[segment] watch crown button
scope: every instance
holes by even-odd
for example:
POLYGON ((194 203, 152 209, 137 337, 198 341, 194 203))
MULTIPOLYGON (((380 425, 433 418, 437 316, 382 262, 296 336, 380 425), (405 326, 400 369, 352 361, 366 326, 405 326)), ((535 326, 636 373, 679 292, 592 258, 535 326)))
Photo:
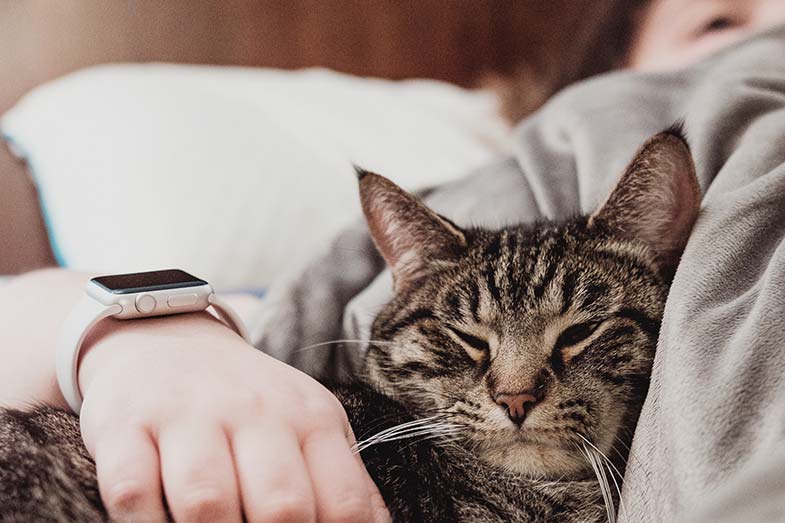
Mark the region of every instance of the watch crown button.
POLYGON ((154 297, 148 294, 144 294, 137 297, 135 303, 136 308, 140 313, 144 314, 148 314, 154 311, 156 306, 156 301, 154 297))

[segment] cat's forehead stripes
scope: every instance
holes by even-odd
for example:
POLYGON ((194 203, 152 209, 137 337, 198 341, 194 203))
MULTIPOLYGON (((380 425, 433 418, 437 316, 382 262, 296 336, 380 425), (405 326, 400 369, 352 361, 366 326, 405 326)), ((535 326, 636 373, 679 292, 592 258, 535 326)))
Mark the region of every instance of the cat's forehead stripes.
MULTIPOLYGON (((464 278, 484 288, 472 299, 489 298, 493 307, 504 311, 550 304, 558 308, 555 312, 563 314, 572 307, 582 308, 587 307, 608 296, 614 288, 612 282, 603 280, 603 270, 607 270, 606 264, 622 265, 629 264, 641 267, 636 273, 650 275, 650 268, 640 266, 641 261, 622 259, 618 253, 600 253, 600 259, 585 259, 589 255, 594 258, 590 250, 580 248, 580 241, 572 236, 570 232, 551 229, 538 234, 525 230, 508 229, 478 240, 480 244, 476 249, 480 256, 469 257, 469 263, 478 264, 481 275, 480 279, 464 278)), ((480 308, 472 306, 472 311, 480 308)))

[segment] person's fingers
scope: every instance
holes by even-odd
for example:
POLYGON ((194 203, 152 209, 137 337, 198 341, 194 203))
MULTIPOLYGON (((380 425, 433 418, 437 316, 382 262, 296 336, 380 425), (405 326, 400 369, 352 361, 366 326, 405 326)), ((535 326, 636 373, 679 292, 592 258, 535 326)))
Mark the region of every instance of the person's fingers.
POLYGON ((316 520, 316 513, 314 496, 307 470, 296 434, 281 424, 267 424, 237 428, 232 435, 232 446, 245 516, 249 522, 312 522, 316 520))
POLYGON ((372 520, 372 511, 367 482, 367 474, 352 454, 346 434, 341 430, 322 429, 310 433, 303 442, 302 449, 312 482, 319 521, 332 522, 367 522, 372 520))
POLYGON ((164 492, 171 512, 176 521, 193 522, 240 522, 242 518, 240 502, 233 460, 226 434, 220 426, 206 426, 202 424, 180 424, 167 428, 160 433, 158 441, 164 492))
MULTIPOLYGON (((366 487, 370 497, 370 501, 372 520, 375 523, 388 523, 392 521, 390 513, 382 496, 377 486, 367 472, 360 453, 356 453, 352 452, 359 465, 365 473, 364 477, 366 481, 366 487)), ((347 423, 346 430, 346 438, 351 450, 356 444, 356 438, 351 427, 347 423)))
POLYGON ((372 521, 375 523, 390 523, 392 519, 388 509, 380 492, 376 485, 371 478, 367 475, 367 488, 370 495, 370 502, 372 517, 372 521))
POLYGON ((95 444, 94 455, 101 499, 113 521, 166 521, 161 484, 158 452, 150 434, 140 427, 136 427, 102 436, 95 444))

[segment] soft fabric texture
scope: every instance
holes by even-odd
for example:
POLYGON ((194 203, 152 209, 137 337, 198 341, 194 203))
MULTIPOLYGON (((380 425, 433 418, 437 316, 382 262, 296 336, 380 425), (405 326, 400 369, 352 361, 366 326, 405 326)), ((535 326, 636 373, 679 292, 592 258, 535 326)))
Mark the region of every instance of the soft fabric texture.
POLYGON ((497 100, 488 92, 470 91, 434 81, 396 82, 356 78, 324 70, 289 72, 261 69, 153 64, 142 65, 120 64, 88 68, 35 89, 2 118, 2 133, 20 156, 26 159, 39 190, 48 230, 59 264, 75 269, 107 273, 183 267, 223 288, 263 287, 282 271, 315 254, 332 235, 358 214, 352 163, 392 174, 410 189, 450 180, 500 154, 509 132, 496 108, 497 100))
MULTIPOLYGON (((704 196, 702 210, 675 277, 662 325, 651 388, 639 422, 626 475, 619 520, 633 522, 690 521, 769 521, 785 519, 785 498, 775 485, 783 485, 782 449, 785 445, 785 160, 785 27, 748 40, 685 71, 647 75, 625 72, 601 77, 568 89, 516 129, 514 155, 427 194, 426 203, 460 225, 492 225, 549 218, 558 219, 593 210, 606 195, 638 147, 652 135, 684 118, 704 196)), ((340 338, 366 339, 377 309, 391 296, 391 281, 361 222, 337 235, 330 249, 296 276, 279 282, 271 291, 256 329, 258 347, 315 374, 343 375, 355 369, 363 348, 353 343, 313 348, 308 345, 340 338)))

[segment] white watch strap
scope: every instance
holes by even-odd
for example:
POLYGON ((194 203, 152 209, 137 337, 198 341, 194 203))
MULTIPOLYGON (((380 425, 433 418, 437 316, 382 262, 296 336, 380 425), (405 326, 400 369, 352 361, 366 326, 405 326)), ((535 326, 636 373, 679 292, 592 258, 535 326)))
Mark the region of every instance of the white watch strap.
POLYGON ((250 335, 243 321, 233 308, 215 293, 214 293, 209 296, 209 301, 212 307, 215 311, 220 319, 236 332, 249 344, 253 345, 250 335))
POLYGON ((117 304, 107 306, 84 294, 77 306, 66 319, 62 330, 56 356, 56 369, 57 379, 62 393, 65 399, 74 412, 79 413, 82 401, 82 397, 78 383, 78 363, 82 345, 85 337, 95 324, 106 318, 122 312, 122 307, 117 304))

